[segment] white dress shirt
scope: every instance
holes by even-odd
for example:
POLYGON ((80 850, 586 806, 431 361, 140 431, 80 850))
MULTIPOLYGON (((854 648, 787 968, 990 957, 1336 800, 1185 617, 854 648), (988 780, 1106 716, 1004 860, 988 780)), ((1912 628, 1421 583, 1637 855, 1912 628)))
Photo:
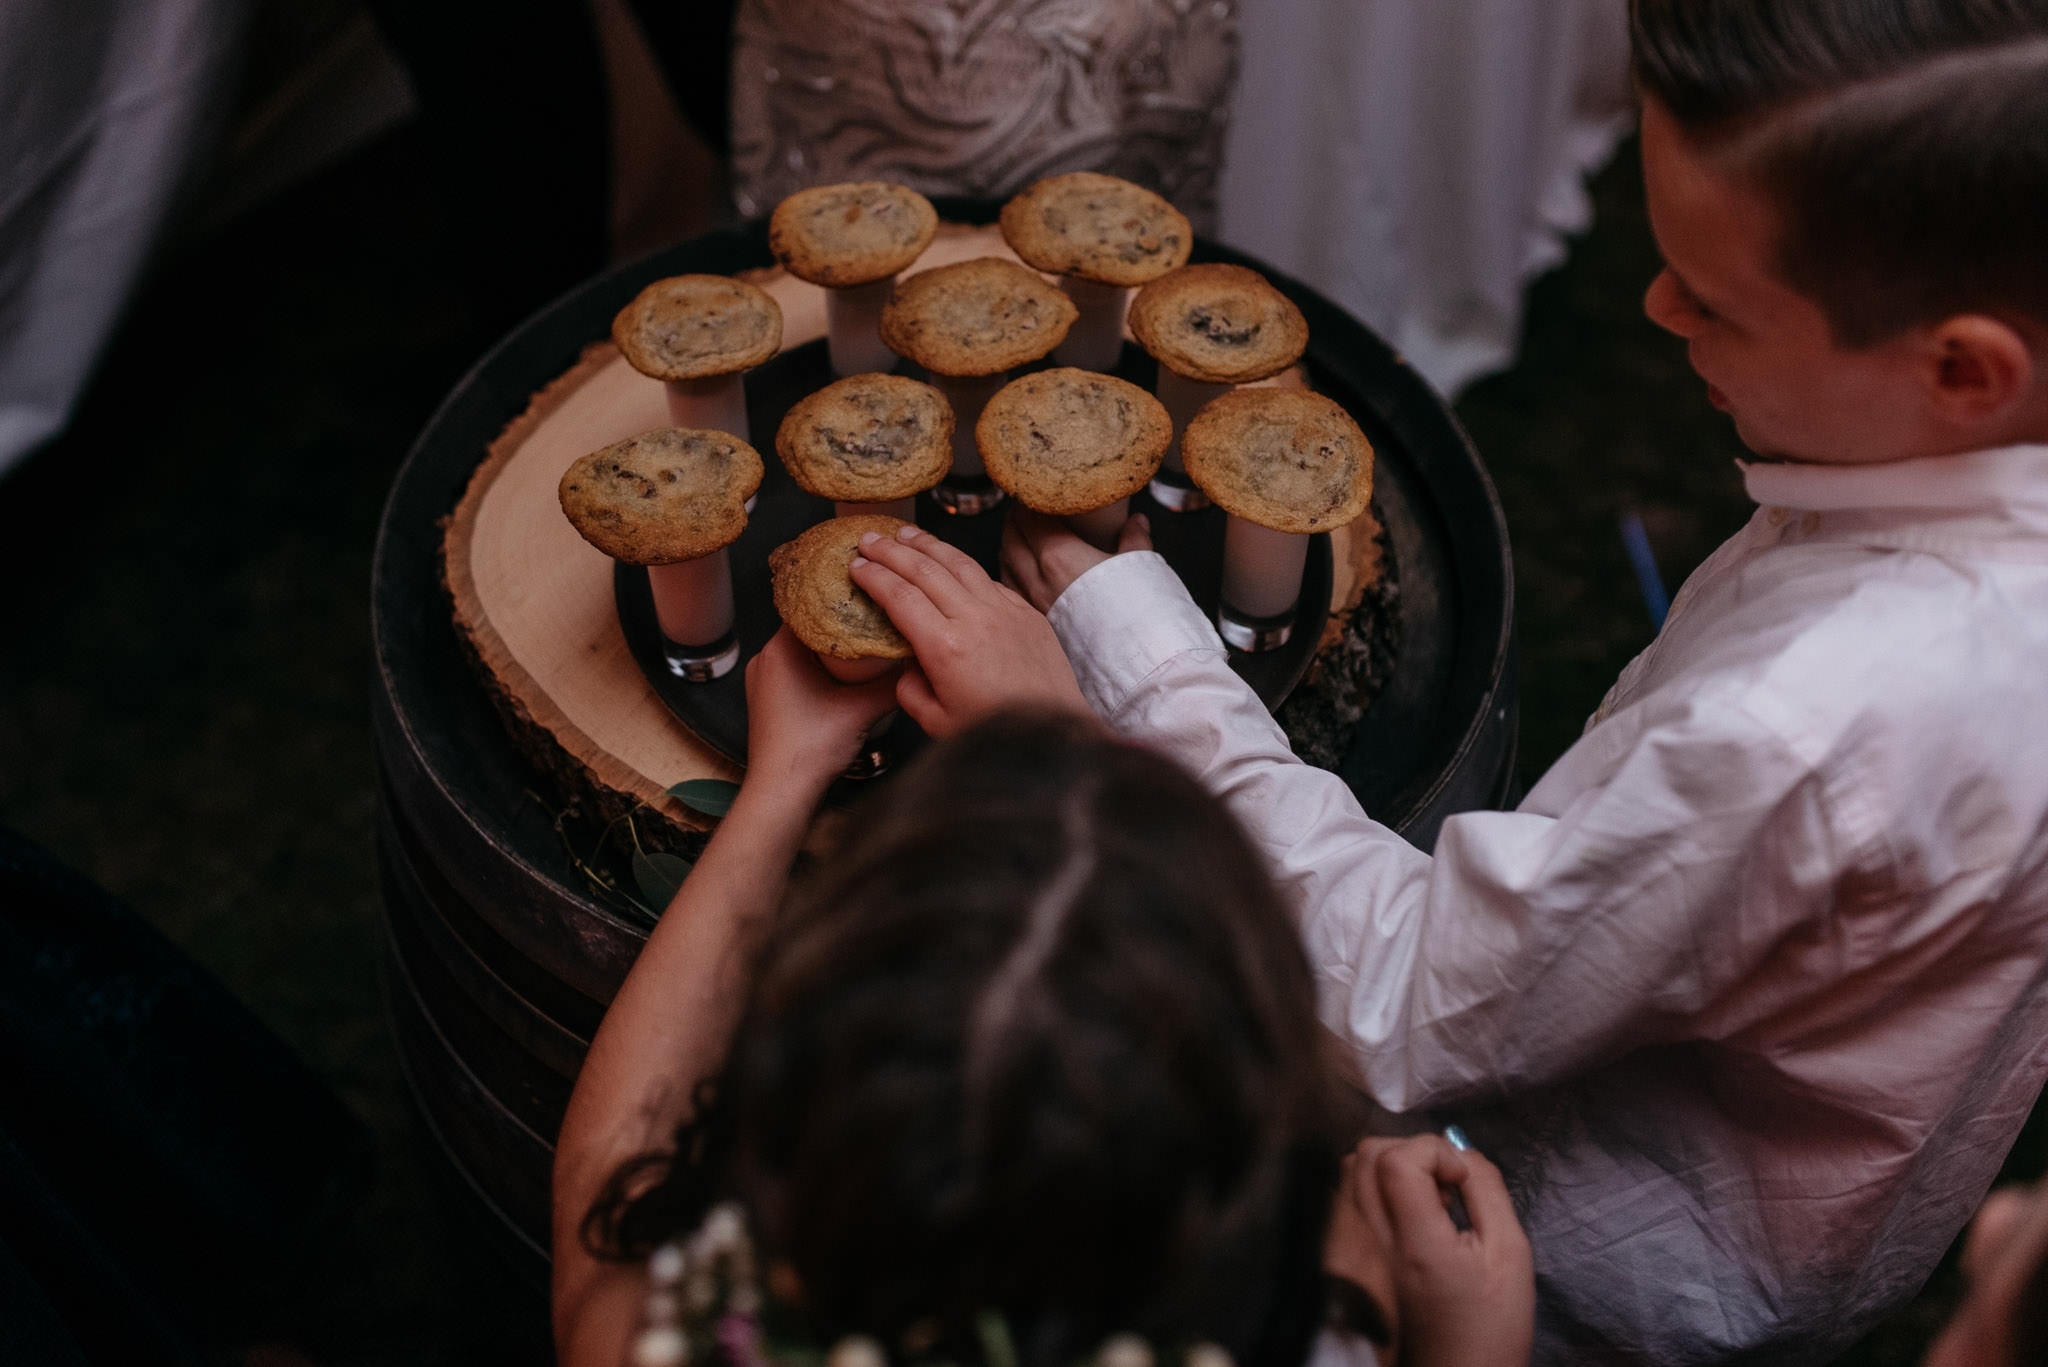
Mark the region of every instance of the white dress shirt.
POLYGON ((1298 763, 1268 713, 1229 670, 1213 630, 1157 555, 1119 555, 1073 584, 1049 614, 1092 704, 1120 732, 1170 753, 1228 801, 1297 909, 1326 1025, 1349 1042, 1373 1098, 1395 1113, 1451 1106, 1510 1175, 1538 1258, 1538 1363, 1824 1360, 1918 1288, 1985 1192, 2048 1075, 2048 446, 2026 446, 1875 467, 1745 466, 1758 514, 1689 578, 1657 640, 1625 670, 1583 735, 1512 812, 1467 812, 1445 822, 1432 858, 1368 818, 1340 779, 1298 763))

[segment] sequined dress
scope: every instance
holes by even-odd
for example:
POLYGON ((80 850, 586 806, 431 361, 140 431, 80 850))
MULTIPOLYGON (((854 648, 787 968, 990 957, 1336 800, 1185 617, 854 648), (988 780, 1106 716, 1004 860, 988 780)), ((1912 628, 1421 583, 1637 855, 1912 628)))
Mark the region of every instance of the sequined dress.
POLYGON ((1086 168, 1121 176, 1166 194, 1202 229, 1212 228, 1222 143, 1238 66, 1236 0, 741 0, 735 23, 732 112, 735 196, 743 215, 765 214, 785 195, 807 186, 849 179, 889 179, 929 193, 1005 197, 1045 175, 1086 168))

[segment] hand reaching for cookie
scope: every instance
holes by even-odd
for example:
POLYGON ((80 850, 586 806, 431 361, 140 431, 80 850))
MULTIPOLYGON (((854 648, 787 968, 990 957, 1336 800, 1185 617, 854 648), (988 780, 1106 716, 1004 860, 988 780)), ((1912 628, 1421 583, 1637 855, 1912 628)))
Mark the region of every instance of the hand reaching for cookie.
MULTIPOLYGON (((1076 535, 1063 520, 1020 507, 1014 507, 1004 529, 1001 556, 1006 575, 1029 602, 1042 613, 1048 611, 1063 592, 1079 577, 1111 556, 1076 535)), ((1119 533, 1117 553, 1151 549, 1149 521, 1141 513, 1128 519, 1119 533)))
POLYGON ((881 607, 914 649, 916 660, 897 681, 897 702, 928 734, 939 738, 996 711, 1034 708, 1092 717, 1056 636, 1042 614, 1014 590, 995 582, 971 557, 926 532, 906 526, 893 538, 866 536, 850 570, 853 581, 881 607))
POLYGON ((745 677, 749 730, 747 786, 783 791, 806 811, 819 800, 828 785, 854 759, 868 730, 890 711, 893 678, 852 685, 836 682, 789 626, 783 626, 748 664, 745 677))

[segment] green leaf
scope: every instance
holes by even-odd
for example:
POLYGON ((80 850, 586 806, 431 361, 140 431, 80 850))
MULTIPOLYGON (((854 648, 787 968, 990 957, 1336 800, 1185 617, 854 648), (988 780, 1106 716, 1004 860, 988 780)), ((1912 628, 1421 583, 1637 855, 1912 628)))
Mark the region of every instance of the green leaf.
POLYGON ((631 857, 631 866, 636 885, 647 907, 657 914, 661 913, 673 898, 691 869, 691 863, 675 855, 664 853, 645 854, 636 850, 631 857))
POLYGON ((728 812, 739 790, 739 784, 727 780, 700 779, 681 782, 669 788, 666 793, 688 807, 710 816, 723 816, 728 812))

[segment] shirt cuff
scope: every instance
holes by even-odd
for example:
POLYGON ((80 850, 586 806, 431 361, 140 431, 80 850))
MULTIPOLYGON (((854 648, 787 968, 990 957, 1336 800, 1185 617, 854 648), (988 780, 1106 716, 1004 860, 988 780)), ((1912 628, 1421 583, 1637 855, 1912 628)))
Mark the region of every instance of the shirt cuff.
POLYGON ((1116 554, 1077 578, 1054 603, 1047 614, 1089 703, 1103 717, 1113 716, 1138 685, 1169 659, 1189 651, 1224 656, 1224 647, 1215 629, 1193 601, 1178 576, 1157 552, 1144 551, 1116 554))

